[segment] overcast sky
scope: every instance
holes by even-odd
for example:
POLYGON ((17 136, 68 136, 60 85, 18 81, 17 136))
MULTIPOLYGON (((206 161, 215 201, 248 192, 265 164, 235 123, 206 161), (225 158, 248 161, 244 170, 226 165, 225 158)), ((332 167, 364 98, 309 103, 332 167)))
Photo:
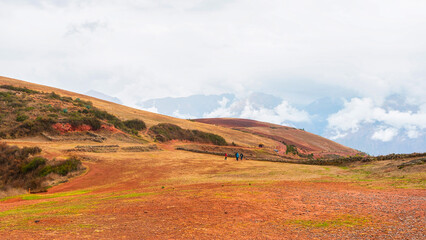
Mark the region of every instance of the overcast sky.
MULTIPOLYGON (((278 96, 285 100, 283 109, 292 109, 291 105, 305 104, 324 96, 342 97, 347 99, 346 109, 330 118, 330 127, 334 124, 342 129, 354 129, 344 116, 359 116, 352 111, 363 111, 365 106, 372 110, 379 107, 385 97, 395 93, 406 96, 411 104, 421 105, 422 113, 426 111, 426 0, 295 0, 291 1, 281 0, 256 1, 244 0, 108 0, 102 1, 80 0, 73 1, 57 0, 0 0, 0 75, 84 93, 92 89, 120 98, 125 104, 134 106, 136 101, 164 97, 179 97, 194 94, 215 94, 231 92, 241 97, 257 90, 278 96)), ((425 115, 419 115, 420 128, 424 129, 425 115)), ((305 120, 307 114, 298 114, 305 120)))

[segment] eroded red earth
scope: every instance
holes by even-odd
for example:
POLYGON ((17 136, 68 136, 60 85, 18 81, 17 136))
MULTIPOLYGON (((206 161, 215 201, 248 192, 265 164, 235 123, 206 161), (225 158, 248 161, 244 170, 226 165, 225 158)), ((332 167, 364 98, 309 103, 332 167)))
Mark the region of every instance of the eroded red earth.
MULTIPOLYGON (((294 181, 263 179, 264 173, 253 171, 274 166, 281 163, 261 163, 250 161, 226 161, 207 155, 169 151, 158 153, 143 153, 139 159, 130 154, 117 159, 117 155, 100 157, 98 161, 84 163, 90 169, 87 173, 68 182, 50 189, 49 194, 73 193, 83 190, 89 191, 76 195, 34 200, 10 201, 0 203, 0 218, 3 222, 0 229, 0 239, 425 239, 425 229, 426 191, 419 189, 389 189, 379 190, 362 187, 355 183, 333 182, 321 182, 325 180, 294 181), (6 213, 17 209, 20 216, 6 213)), ((293 165, 281 165, 288 167, 293 165)))

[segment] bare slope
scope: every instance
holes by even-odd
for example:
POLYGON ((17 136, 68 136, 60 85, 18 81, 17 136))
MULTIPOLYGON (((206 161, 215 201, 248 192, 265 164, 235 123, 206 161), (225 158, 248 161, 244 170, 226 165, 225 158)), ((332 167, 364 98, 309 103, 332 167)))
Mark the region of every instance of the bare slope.
POLYGON ((305 131, 300 129, 252 120, 244 119, 222 118, 212 118, 210 119, 197 119, 194 121, 221 126, 251 133, 255 135, 262 136, 279 142, 286 146, 294 145, 300 153, 307 154, 313 154, 316 156, 322 156, 339 155, 344 156, 356 154, 360 152, 337 143, 325 138, 305 131))

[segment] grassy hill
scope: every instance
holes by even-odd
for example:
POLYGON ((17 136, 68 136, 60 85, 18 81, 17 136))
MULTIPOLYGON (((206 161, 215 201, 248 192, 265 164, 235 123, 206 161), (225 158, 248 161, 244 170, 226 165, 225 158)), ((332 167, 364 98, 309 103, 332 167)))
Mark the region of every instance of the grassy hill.
POLYGON ((0 77, 1 136, 0 145, 0 239, 7 239, 183 239, 328 239, 333 238, 356 239, 390 239, 397 235, 404 239, 423 239, 425 232, 424 206, 426 175, 425 154, 396 155, 379 158, 368 158, 358 155, 351 158, 335 159, 336 155, 347 156, 358 152, 298 129, 247 120, 229 119, 206 120, 210 123, 179 119, 152 113, 62 90, 7 78, 0 77), (243 153, 245 157, 242 162, 231 157, 236 152, 243 153), (323 160, 328 155, 333 158, 331 162, 323 160), (229 158, 225 160, 223 154, 228 152, 229 158))

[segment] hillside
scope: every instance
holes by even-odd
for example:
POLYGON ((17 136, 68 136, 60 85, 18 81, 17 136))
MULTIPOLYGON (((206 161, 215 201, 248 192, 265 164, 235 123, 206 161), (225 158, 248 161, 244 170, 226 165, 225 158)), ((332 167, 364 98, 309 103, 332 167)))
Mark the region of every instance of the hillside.
POLYGON ((139 110, 75 93, 7 78, 0 78, 0 206, 0 239, 259 239, 385 239, 399 236, 404 239, 423 239, 425 234, 424 202, 425 194, 426 154, 397 155, 374 158, 358 156, 341 159, 335 156, 356 155, 358 152, 299 129, 242 119, 183 120, 139 110), (244 159, 237 161, 233 156, 235 152, 244 153, 244 159))
MULTIPOLYGON (((148 129, 156 125, 166 123, 173 124, 185 129, 212 133, 224 138, 227 143, 242 147, 257 148, 261 145, 265 149, 269 149, 272 155, 295 157, 329 157, 355 155, 357 151, 343 146, 332 141, 304 131, 288 127, 272 124, 240 119, 202 119, 192 121, 170 117, 128 107, 118 104, 87 96, 59 89, 8 78, 0 77, 0 85, 30 89, 29 93, 17 92, 17 96, 22 98, 13 101, 6 106, 12 106, 14 114, 2 113, 17 121, 6 121, 7 117, 3 117, 3 122, 0 129, 5 128, 3 137, 8 136, 7 129, 19 138, 19 132, 15 128, 19 121, 25 123, 25 119, 33 120, 42 116, 49 119, 56 118, 55 122, 66 123, 72 123, 76 119, 85 124, 82 129, 75 125, 72 130, 84 130, 84 126, 93 125, 86 130, 105 130, 102 132, 98 132, 101 138, 111 134, 104 131, 109 129, 108 122, 117 129, 124 133, 128 133, 139 136, 139 140, 151 142, 155 140, 155 136, 146 131, 136 131, 123 126, 128 121, 138 119, 143 121, 148 129), (289 145, 296 147, 292 152, 287 151, 289 145), (14 101, 18 101, 17 106, 13 106, 14 101)), ((0 88, 3 93, 10 92, 10 89, 0 88)))
POLYGON ((250 133, 277 141, 277 142, 281 143, 279 147, 280 153, 285 154, 287 151, 288 146, 295 146, 298 152, 302 155, 306 155, 313 154, 314 157, 324 157, 328 158, 338 156, 350 156, 360 154, 360 152, 327 139, 300 129, 252 120, 244 119, 222 118, 211 118, 209 119, 195 119, 194 121, 225 127, 232 129, 250 133))
MULTIPOLYGON (((276 145, 275 141, 258 136, 253 136, 253 135, 221 127, 206 124, 198 123, 182 119, 175 118, 149 112, 128 107, 118 104, 72 92, 60 89, 40 85, 14 79, 2 77, 0 77, 0 85, 8 85, 17 87, 26 88, 37 91, 47 93, 53 92, 63 97, 69 97, 75 100, 77 98, 83 101, 90 101, 94 107, 118 117, 120 120, 124 121, 134 119, 139 119, 143 120, 148 128, 161 123, 169 123, 177 125, 185 129, 190 129, 213 133, 217 134, 225 138, 227 142, 231 143, 233 142, 241 146, 252 147, 257 146, 259 142, 263 142, 266 145, 272 148, 276 145)), ((141 133, 143 138, 151 140, 147 134, 141 133)), ((34 101, 38 101, 36 98, 34 101)))

